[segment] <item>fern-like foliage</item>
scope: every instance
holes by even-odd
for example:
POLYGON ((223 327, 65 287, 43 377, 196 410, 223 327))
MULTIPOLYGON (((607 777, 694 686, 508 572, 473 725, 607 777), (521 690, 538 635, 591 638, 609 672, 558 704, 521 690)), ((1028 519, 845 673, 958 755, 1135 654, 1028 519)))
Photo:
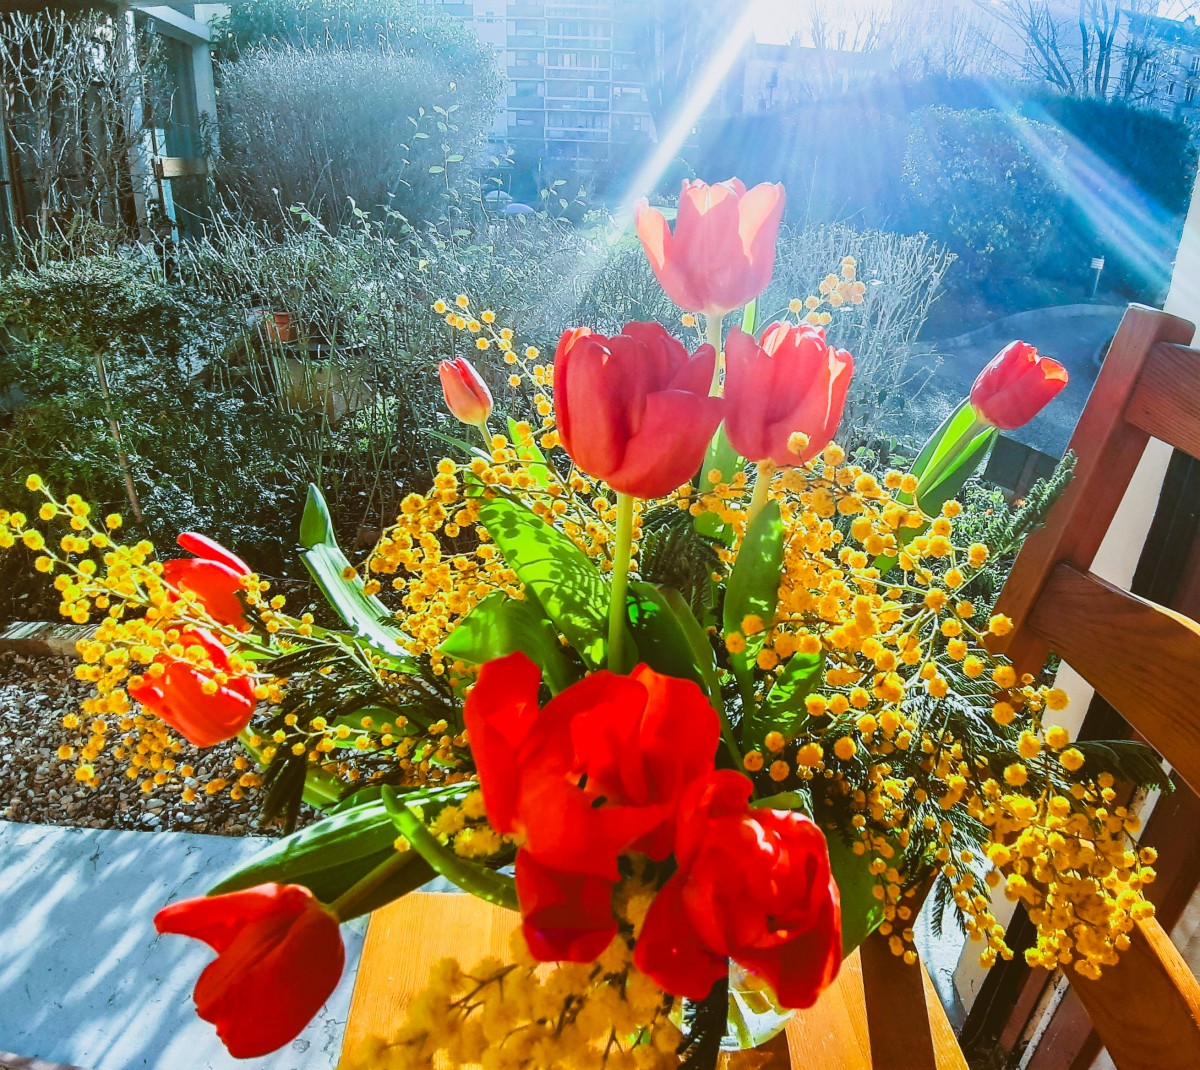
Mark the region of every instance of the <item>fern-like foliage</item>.
POLYGON ((643 520, 639 567, 642 577, 649 582, 674 588, 681 593, 699 620, 711 615, 714 609, 714 586, 711 579, 713 571, 720 565, 714 543, 697 532, 690 514, 674 506, 663 506, 649 511, 643 520))

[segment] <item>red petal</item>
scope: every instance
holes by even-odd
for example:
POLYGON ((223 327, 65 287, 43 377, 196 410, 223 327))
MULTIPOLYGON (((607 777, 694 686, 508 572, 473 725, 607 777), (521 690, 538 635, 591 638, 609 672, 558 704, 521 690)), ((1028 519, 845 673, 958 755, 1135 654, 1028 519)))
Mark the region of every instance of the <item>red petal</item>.
POLYGON ((614 489, 646 499, 661 497, 690 480, 702 464, 707 447, 721 420, 724 407, 721 399, 676 391, 665 391, 648 396, 641 428, 629 440, 621 467, 608 475, 608 481, 614 489))
POLYGON ((612 911, 612 882, 598 877, 568 873, 540 864, 527 850, 520 850, 516 862, 516 885, 524 923, 524 932, 531 954, 540 961, 592 962, 603 952, 617 932, 617 924, 612 911))
POLYGON ((177 538, 177 542, 180 547, 199 558, 220 562, 241 575, 248 575, 252 570, 241 558, 214 540, 200 533, 192 532, 183 532, 177 538))
POLYGON ((728 961, 707 948, 690 925, 680 895, 683 880, 677 874, 667 882, 655 898, 649 910, 633 956, 634 966, 670 994, 696 1000, 707 998, 714 983, 728 972, 728 961))
POLYGON ((517 800, 517 788, 520 771, 516 758, 518 749, 538 719, 538 693, 541 677, 540 670, 528 657, 518 652, 485 664, 464 705, 464 719, 479 776, 486 810, 492 826, 501 833, 511 833, 517 800))
POLYGON ((202 940, 219 953, 226 949, 244 925, 282 913, 299 914, 303 908, 302 900, 296 896, 295 888, 309 898, 312 894, 302 887, 270 883, 243 890, 216 896, 197 897, 173 903, 159 910, 153 919, 157 932, 183 935, 202 940))
POLYGON ((764 978, 771 984, 780 1006, 799 1010, 812 1006, 836 977, 842 960, 842 945, 840 915, 834 886, 833 895, 822 895, 818 918, 811 929, 776 947, 763 952, 739 950, 735 957, 739 964, 764 978))
POLYGON ((222 954, 203 971, 194 992, 198 1015, 216 1025, 217 1032, 232 1055, 241 1059, 261 1056, 285 1046, 305 1028, 336 987, 344 966, 344 951, 337 921, 304 889, 287 886, 276 913, 247 922, 222 954))
POLYGON ((172 586, 190 591, 197 596, 210 616, 219 623, 231 626, 249 627, 238 594, 242 589, 241 574, 220 561, 203 559, 175 559, 164 564, 163 577, 172 586))

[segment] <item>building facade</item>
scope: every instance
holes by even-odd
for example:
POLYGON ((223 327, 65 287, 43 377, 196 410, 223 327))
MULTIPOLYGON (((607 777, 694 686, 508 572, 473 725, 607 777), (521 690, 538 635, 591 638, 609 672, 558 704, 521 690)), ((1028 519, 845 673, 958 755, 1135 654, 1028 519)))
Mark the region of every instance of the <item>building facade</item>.
POLYGON ((650 140, 651 126, 637 56, 620 19, 621 0, 575 0, 571 2, 518 2, 506 0, 423 0, 427 5, 467 23, 498 53, 508 80, 503 110, 493 133, 495 142, 511 149, 517 160, 549 160, 559 169, 587 172, 618 158, 626 147, 650 140))

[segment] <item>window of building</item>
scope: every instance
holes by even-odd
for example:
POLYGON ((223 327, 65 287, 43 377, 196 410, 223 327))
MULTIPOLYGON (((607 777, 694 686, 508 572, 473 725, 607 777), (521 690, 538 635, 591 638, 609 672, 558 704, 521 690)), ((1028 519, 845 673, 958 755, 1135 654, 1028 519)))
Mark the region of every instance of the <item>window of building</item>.
POLYGON ((1191 103, 1194 99, 1197 91, 1197 87, 1195 83, 1189 83, 1186 89, 1185 96, 1185 103, 1191 103))

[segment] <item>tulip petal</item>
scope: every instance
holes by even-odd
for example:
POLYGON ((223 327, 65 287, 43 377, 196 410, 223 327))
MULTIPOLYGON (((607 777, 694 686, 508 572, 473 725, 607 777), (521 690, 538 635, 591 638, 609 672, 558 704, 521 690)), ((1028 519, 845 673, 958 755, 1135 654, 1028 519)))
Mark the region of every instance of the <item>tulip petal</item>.
POLYGON ((739 950, 735 958, 738 963, 769 982, 781 1007, 795 1009, 810 1008, 838 975, 842 959, 840 913, 834 884, 833 895, 820 897, 821 910, 811 929, 778 946, 762 952, 739 950))
POLYGON ((705 947, 690 924, 681 897, 682 881, 675 875, 660 890, 651 905, 634 951, 634 965, 668 993, 694 1000, 702 1000, 708 996, 713 986, 728 970, 728 960, 705 947))
POLYGON ((176 559, 165 562, 163 566, 163 578, 169 584, 179 589, 185 589, 197 596, 211 618, 219 623, 229 626, 249 627, 237 592, 242 590, 241 576, 245 575, 219 560, 198 558, 194 559, 176 559))
POLYGON ((525 655, 518 652, 485 664, 464 705, 464 719, 479 776, 486 811, 493 828, 504 834, 512 832, 516 807, 519 770, 516 758, 520 746, 539 717, 538 695, 541 679, 540 669, 525 655))
POLYGON ((240 575, 248 575, 252 570, 241 558, 214 540, 200 533, 192 532, 183 532, 177 538, 177 542, 180 547, 197 557, 219 562, 232 569, 240 575))
POLYGON ((520 850, 516 862, 516 884, 523 920, 523 930, 531 955, 540 961, 592 962, 603 952, 617 932, 617 923, 612 910, 612 881, 589 875, 567 873, 541 864, 527 850, 520 850))
POLYGON ((610 474, 608 481, 614 489, 645 498, 661 497, 685 483, 698 471, 710 441, 723 416, 722 399, 671 390, 649 395, 647 399, 641 427, 629 440, 620 469, 610 474))

